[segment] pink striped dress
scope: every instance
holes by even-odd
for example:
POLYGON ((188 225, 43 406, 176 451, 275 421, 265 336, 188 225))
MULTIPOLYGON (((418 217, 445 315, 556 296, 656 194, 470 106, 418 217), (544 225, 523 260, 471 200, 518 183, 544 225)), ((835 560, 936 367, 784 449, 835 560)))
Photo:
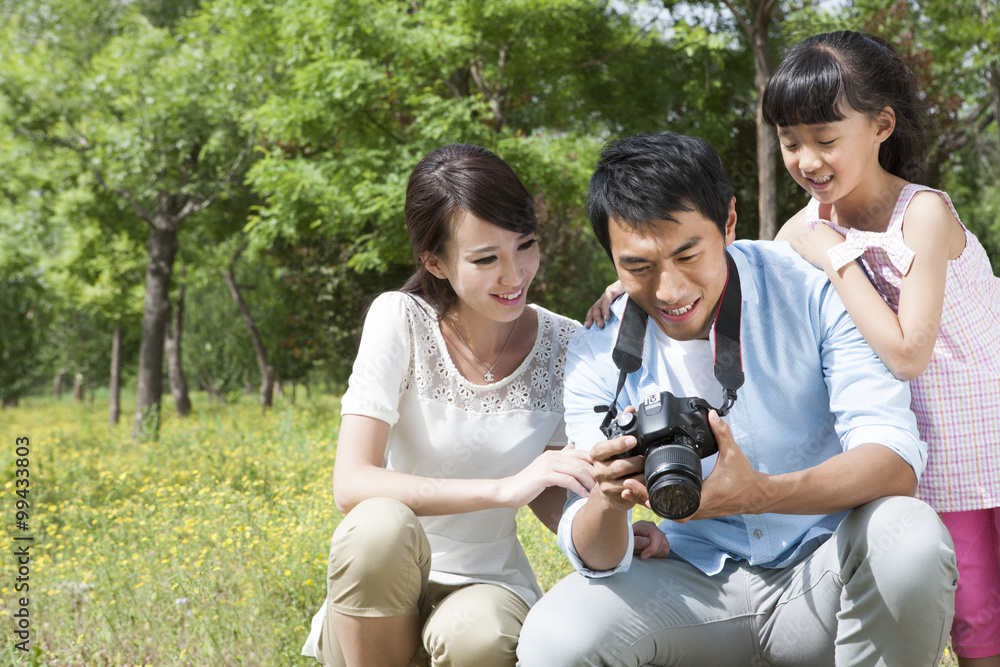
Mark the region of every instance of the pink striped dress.
MULTIPOLYGON (((959 258, 949 261, 940 329, 927 371, 911 382, 912 406, 921 436, 929 445, 928 464, 920 480, 918 496, 941 513, 1000 507, 1000 280, 994 275, 987 255, 977 238, 966 229, 966 246, 959 258)), ((946 193, 910 183, 902 189, 886 232, 868 232, 842 228, 819 217, 819 202, 814 199, 807 205, 806 224, 826 223, 845 236, 845 242, 829 251, 836 268, 858 259, 881 295, 891 308, 897 312, 901 279, 908 271, 914 254, 903 242, 902 229, 904 213, 915 193, 925 190, 938 193, 960 219, 946 193)))

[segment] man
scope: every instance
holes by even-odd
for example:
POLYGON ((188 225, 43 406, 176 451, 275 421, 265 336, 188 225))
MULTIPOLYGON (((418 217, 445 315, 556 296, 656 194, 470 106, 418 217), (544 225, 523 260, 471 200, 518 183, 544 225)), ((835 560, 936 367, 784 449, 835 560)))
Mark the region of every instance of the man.
POLYGON ((605 147, 590 184, 588 211, 596 236, 612 259, 628 297, 615 303, 605 328, 581 329, 570 344, 565 381, 566 432, 578 447, 590 447, 598 482, 587 498, 570 497, 559 530, 559 543, 577 570, 553 588, 531 611, 522 630, 518 654, 521 666, 642 665, 936 665, 948 639, 957 575, 950 538, 932 510, 912 497, 926 460, 926 446, 918 437, 907 385, 894 379, 862 339, 826 278, 783 243, 735 242, 735 200, 716 151, 700 139, 661 133, 633 137, 605 147), (597 406, 637 406, 662 391, 730 408, 724 420, 711 410, 707 419, 719 453, 704 460, 700 506, 690 519, 629 527, 631 507, 648 502, 642 455, 626 456, 637 443, 634 435, 605 439, 597 406), (612 354, 628 300, 646 312, 641 368, 628 374, 615 401, 618 371, 612 354), (716 326, 736 327, 739 348, 734 356, 716 326), (730 366, 715 376, 713 359, 728 358, 730 366), (717 319, 720 301, 731 304, 717 319))

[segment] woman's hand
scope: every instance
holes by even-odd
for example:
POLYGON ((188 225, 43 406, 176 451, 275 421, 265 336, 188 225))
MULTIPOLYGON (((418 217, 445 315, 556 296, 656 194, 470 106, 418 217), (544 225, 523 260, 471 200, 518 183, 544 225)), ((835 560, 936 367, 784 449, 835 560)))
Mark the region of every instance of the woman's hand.
POLYGON ((591 456, 588 452, 576 450, 572 442, 561 449, 546 450, 516 475, 500 480, 503 506, 517 508, 527 505, 547 488, 556 486, 565 488, 582 497, 587 497, 595 483, 591 456))
POLYGON ((791 247, 805 259, 818 268, 825 270, 831 265, 828 254, 829 249, 844 242, 846 238, 825 224, 818 224, 812 229, 798 236, 790 241, 791 247))
POLYGON ((610 317, 610 304, 625 292, 620 279, 607 287, 601 296, 588 311, 585 320, 585 327, 590 328, 592 324, 596 323, 599 328, 603 328, 605 324, 610 317))
POLYGON ((664 533, 653 523, 649 521, 636 521, 632 526, 634 537, 634 549, 633 554, 641 559, 647 559, 651 557, 664 558, 668 556, 670 549, 668 541, 664 533))

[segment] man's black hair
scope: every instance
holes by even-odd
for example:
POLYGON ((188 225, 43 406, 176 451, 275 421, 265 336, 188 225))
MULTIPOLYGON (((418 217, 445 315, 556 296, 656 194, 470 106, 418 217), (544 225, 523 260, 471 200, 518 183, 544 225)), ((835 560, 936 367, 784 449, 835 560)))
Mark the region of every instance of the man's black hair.
POLYGON ((675 220, 673 214, 682 211, 696 211, 714 222, 724 236, 733 192, 719 155, 711 145, 698 138, 664 131, 653 134, 639 134, 604 145, 589 185, 588 202, 588 216, 597 239, 610 257, 609 222, 611 218, 633 229, 655 224, 656 220, 675 220))

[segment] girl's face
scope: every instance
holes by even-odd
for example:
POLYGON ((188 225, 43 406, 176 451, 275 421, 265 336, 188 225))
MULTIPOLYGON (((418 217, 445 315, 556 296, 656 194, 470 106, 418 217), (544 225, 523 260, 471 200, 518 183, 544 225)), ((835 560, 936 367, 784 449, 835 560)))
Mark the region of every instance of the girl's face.
POLYGON ((524 235, 498 227, 464 211, 453 222, 450 239, 446 242, 441 256, 427 255, 425 265, 434 275, 448 279, 458 298, 454 308, 459 316, 467 320, 477 316, 498 322, 512 322, 524 311, 528 289, 539 267, 539 251, 535 234, 531 233, 524 235))
POLYGON ((860 185, 870 184, 879 174, 878 152, 880 146, 891 134, 894 124, 894 115, 888 107, 873 119, 852 109, 847 112, 842 120, 826 124, 804 125, 777 128, 784 165, 795 181, 813 197, 823 203, 832 203, 847 196, 860 185))

